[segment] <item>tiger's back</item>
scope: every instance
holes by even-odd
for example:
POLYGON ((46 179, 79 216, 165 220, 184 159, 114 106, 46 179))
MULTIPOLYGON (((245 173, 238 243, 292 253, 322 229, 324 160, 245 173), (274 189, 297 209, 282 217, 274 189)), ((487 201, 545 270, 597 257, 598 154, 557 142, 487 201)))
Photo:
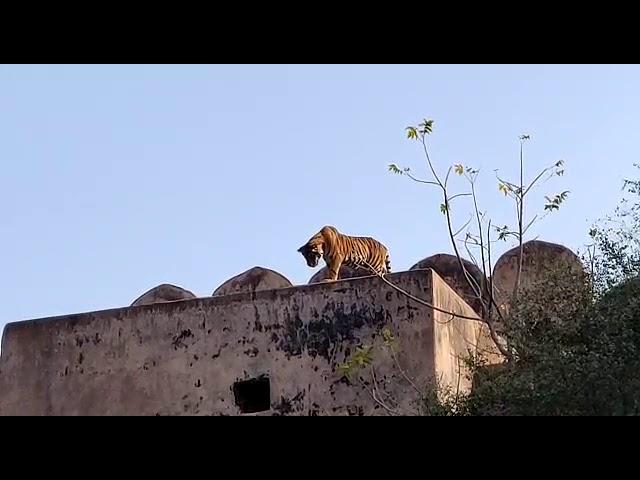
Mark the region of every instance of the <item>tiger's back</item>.
POLYGON ((358 237, 339 234, 337 237, 338 248, 344 255, 343 264, 354 269, 359 268, 367 270, 372 270, 376 274, 385 274, 391 272, 390 259, 388 249, 380 242, 370 237, 358 237))

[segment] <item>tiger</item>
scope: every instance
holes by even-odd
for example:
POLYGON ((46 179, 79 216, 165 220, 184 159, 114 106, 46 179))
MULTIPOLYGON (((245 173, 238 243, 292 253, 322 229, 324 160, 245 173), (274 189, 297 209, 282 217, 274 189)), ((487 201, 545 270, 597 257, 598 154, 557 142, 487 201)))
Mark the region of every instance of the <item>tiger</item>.
POLYGON ((376 275, 381 275, 391 272, 390 258, 388 249, 381 242, 369 237, 357 237, 341 234, 334 226, 324 226, 321 230, 310 238, 308 242, 297 250, 305 259, 308 266, 313 268, 317 266, 321 257, 325 260, 328 271, 328 275, 324 282, 334 281, 338 280, 339 270, 342 265, 355 269, 364 269, 376 275))

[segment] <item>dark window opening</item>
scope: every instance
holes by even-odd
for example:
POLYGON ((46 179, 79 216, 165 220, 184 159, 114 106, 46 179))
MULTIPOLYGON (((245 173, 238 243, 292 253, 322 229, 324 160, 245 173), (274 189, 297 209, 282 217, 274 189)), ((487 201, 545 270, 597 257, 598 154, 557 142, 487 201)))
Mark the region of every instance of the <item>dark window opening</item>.
POLYGON ((242 413, 254 413, 270 410, 270 382, 269 377, 265 376, 245 381, 234 382, 233 389, 236 404, 242 413))

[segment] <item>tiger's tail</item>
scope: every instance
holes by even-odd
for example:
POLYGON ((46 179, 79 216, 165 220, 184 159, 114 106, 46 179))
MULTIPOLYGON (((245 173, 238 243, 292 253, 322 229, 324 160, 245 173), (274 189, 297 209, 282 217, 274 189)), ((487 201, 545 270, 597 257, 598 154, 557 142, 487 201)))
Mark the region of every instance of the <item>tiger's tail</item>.
POLYGON ((387 273, 391 273, 391 268, 390 257, 388 253, 387 253, 385 257, 385 264, 387 272, 387 273))

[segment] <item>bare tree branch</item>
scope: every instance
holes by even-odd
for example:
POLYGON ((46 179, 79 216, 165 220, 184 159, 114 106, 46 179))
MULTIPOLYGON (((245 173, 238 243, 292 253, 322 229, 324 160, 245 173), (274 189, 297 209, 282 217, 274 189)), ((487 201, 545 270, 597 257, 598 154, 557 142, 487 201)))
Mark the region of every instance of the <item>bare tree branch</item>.
POLYGON ((388 406, 381 400, 377 397, 375 390, 371 389, 371 390, 367 387, 364 381, 360 380, 361 383, 363 388, 367 391, 376 404, 380 406, 389 413, 395 416, 399 416, 401 414, 388 406))
POLYGON ((456 313, 442 309, 426 301, 415 296, 389 281, 385 276, 381 274, 377 274, 378 277, 382 279, 385 283, 397 291, 418 303, 441 313, 444 313, 459 318, 471 320, 484 322, 484 320, 477 316, 474 317, 456 313))
MULTIPOLYGON (((471 182, 472 192, 474 207, 478 225, 478 229, 480 241, 481 256, 483 279, 482 278, 483 283, 486 282, 487 275, 486 264, 485 260, 483 239, 482 230, 482 222, 477 203, 477 197, 475 191, 475 182, 471 182)), ((486 290, 486 285, 482 285, 483 290, 486 290)), ((484 301, 481 300, 481 301, 484 306, 484 301)), ((487 312, 482 312, 485 314, 487 312)))
POLYGON ((444 188, 446 189, 448 184, 449 177, 452 170, 452 167, 450 166, 447 171, 445 178, 444 184, 444 188))
POLYGON ((401 366, 397 357, 395 350, 392 346, 389 346, 394 362, 396 366, 400 372, 403 377, 420 396, 421 399, 424 394, 417 386, 409 377, 401 366))
POLYGON ((428 184, 440 187, 440 186, 438 183, 430 181, 422 180, 415 177, 409 173, 408 172, 404 172, 404 174, 410 178, 412 180, 418 183, 428 184))
POLYGON ((444 186, 440 180, 432 164, 428 151, 426 144, 426 139, 423 135, 421 142, 427 159, 428 164, 433 175, 440 187, 444 190, 444 186))
POLYGON ((523 226, 524 204, 524 171, 523 148, 524 139, 521 139, 520 144, 520 187, 518 191, 519 202, 518 203, 518 224, 519 256, 518 265, 515 288, 514 289, 514 296, 517 296, 520 286, 523 261, 523 226))
POLYGON ((459 230, 454 233, 454 237, 455 237, 465 229, 469 224, 472 221, 473 217, 470 217, 470 218, 459 230))
POLYGON ((461 193, 459 194, 453 195, 453 196, 449 198, 450 203, 453 199, 460 197, 467 196, 472 196, 472 193, 461 193))
MULTIPOLYGON (((489 219, 487 229, 487 251, 488 257, 489 269, 492 269, 491 250, 490 234, 491 224, 491 219, 489 219)), ((494 298, 493 275, 492 271, 489 277, 489 298, 492 299, 494 298)), ((492 307, 492 303, 490 299, 488 308, 488 312, 487 316, 491 319, 492 307)))

